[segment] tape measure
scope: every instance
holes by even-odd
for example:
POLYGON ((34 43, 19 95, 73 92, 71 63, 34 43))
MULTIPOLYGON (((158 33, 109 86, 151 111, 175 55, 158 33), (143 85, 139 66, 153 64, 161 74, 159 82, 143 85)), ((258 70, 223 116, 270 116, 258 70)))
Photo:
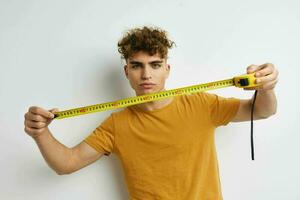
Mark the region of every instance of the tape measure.
POLYGON ((54 113, 55 116, 54 119, 60 119, 82 115, 91 113, 98 112, 130 106, 132 105, 144 103, 161 99, 167 98, 169 97, 182 95, 195 93, 205 91, 221 88, 227 87, 234 86, 242 88, 247 88, 256 86, 260 85, 255 83, 255 78, 254 73, 250 74, 246 74, 242 75, 229 79, 212 82, 190 86, 174 89, 143 95, 132 97, 110 102, 98 104, 82 107, 66 110, 54 113))
MULTIPOLYGON (((88 106, 71 109, 53 113, 55 114, 54 119, 60 119, 82 115, 91 113, 104 111, 128 106, 138 104, 149 102, 174 96, 189 94, 211 90, 221 88, 227 87, 234 86, 241 88, 247 88, 259 86, 261 84, 256 84, 255 81, 256 79, 254 75, 255 73, 250 74, 246 74, 242 75, 229 79, 212 82, 196 85, 174 89, 143 95, 127 98, 111 102, 104 103, 88 106)), ((252 103, 251 116, 251 155, 253 161, 254 159, 254 154, 253 131, 253 115, 255 99, 256 99, 257 89, 254 95, 254 99, 252 103)))

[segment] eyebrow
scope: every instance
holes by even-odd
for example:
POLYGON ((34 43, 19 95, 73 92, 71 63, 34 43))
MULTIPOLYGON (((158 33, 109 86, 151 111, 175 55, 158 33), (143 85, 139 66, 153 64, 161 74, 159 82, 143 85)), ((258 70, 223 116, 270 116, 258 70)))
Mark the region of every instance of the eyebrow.
MULTIPOLYGON (((163 63, 163 61, 161 60, 157 60, 149 62, 149 64, 159 63, 163 63)), ((131 61, 128 63, 133 64, 142 64, 142 62, 135 61, 131 61)))

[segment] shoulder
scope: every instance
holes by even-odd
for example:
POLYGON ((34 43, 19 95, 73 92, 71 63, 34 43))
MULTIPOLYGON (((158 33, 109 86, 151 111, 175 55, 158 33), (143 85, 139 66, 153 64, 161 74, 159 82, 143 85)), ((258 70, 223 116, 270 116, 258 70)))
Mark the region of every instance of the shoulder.
POLYGON ((186 96, 185 98, 190 100, 193 101, 197 101, 199 103, 206 104, 216 100, 219 96, 215 94, 206 92, 196 92, 198 93, 194 93, 189 95, 184 95, 186 96))

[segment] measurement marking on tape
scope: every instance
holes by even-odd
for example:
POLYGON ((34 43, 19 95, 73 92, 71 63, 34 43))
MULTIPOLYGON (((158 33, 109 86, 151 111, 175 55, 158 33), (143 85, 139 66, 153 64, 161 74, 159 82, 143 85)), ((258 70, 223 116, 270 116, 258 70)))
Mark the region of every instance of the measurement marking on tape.
POLYGON ((201 92, 221 88, 232 86, 240 87, 241 88, 245 88, 254 87, 260 85, 255 83, 255 78, 254 73, 250 74, 246 74, 238 76, 233 78, 207 83, 190 86, 174 89, 143 95, 132 97, 127 98, 111 102, 104 103, 93 105, 77 108, 61 111, 55 113, 55 119, 61 119, 81 115, 113 109, 125 107, 137 104, 146 103, 146 102, 158 100, 170 97, 201 92))

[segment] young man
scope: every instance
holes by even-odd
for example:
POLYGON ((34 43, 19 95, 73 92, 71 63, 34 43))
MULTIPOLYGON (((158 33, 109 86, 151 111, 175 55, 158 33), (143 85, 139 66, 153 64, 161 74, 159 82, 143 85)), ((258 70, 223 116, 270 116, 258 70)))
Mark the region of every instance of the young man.
MULTIPOLYGON (((222 196, 217 157, 214 142, 214 132, 216 127, 226 125, 230 122, 249 121, 252 99, 244 100, 236 98, 225 98, 217 95, 204 92, 188 95, 183 95, 126 107, 120 111, 112 113, 89 135, 80 143, 72 148, 68 148, 56 140, 47 127, 53 119, 53 113, 58 109, 46 110, 33 105, 25 115, 25 131, 34 138, 49 166, 59 174, 70 174, 96 161, 104 155, 115 153, 120 159, 124 170, 130 198, 136 200, 153 199, 192 200, 201 199, 222 200, 222 196)), ((170 71, 170 66, 167 62, 168 49, 172 47, 175 43, 169 40, 165 31, 158 28, 144 27, 130 30, 118 43, 119 51, 126 62, 124 69, 125 74, 131 86, 135 91, 136 95, 141 95, 165 90, 165 83, 170 71)), ((263 84, 258 88, 250 88, 258 90, 254 113, 254 120, 266 118, 276 113, 276 98, 274 92, 274 88, 278 80, 278 72, 272 64, 268 63, 259 66, 251 64, 247 69, 247 73, 256 72, 257 80, 263 84)))

